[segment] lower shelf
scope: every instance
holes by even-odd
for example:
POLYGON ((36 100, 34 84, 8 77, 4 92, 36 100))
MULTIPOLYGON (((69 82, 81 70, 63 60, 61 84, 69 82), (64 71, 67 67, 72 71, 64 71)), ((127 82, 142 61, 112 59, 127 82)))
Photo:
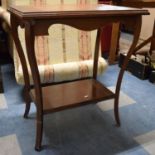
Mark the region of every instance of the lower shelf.
MULTIPOLYGON (((96 80, 92 79, 85 79, 87 80, 83 80, 71 82, 60 84, 43 87, 42 86, 43 102, 43 109, 44 113, 48 113, 53 111, 57 111, 73 107, 75 107, 88 104, 89 103, 96 103, 96 102, 112 98, 115 96, 113 92, 112 92, 96 80)), ((34 99, 34 103, 35 101, 35 93, 33 88, 31 91, 32 98, 34 99)))

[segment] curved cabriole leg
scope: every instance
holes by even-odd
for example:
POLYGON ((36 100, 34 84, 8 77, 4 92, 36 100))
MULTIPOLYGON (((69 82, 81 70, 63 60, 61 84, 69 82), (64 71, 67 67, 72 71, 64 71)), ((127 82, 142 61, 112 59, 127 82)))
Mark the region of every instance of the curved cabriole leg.
POLYGON ((43 129, 43 121, 39 121, 37 120, 36 124, 37 122, 36 126, 37 124, 37 128, 36 133, 37 131, 36 135, 36 139, 35 150, 37 151, 41 151, 42 147, 41 146, 42 139, 43 129))
POLYGON ((28 115, 30 110, 31 102, 31 98, 29 94, 29 89, 25 87, 24 88, 24 99, 26 103, 25 107, 24 118, 28 118, 28 115))
POLYGON ((27 102, 25 106, 25 110, 24 115, 23 117, 27 119, 28 117, 29 112, 30 110, 31 102, 27 102))
POLYGON ((35 98, 36 110, 37 110, 36 115, 36 140, 35 149, 36 151, 40 151, 41 149, 42 138, 43 132, 43 103, 41 87, 40 81, 40 77, 39 73, 36 59, 35 55, 34 46, 34 29, 33 31, 34 26, 34 22, 33 21, 31 22, 25 22, 25 33, 26 47, 31 70, 34 83, 35 94, 35 98))
POLYGON ((28 70, 27 68, 25 56, 20 42, 18 33, 17 29, 18 29, 19 24, 16 19, 17 18, 12 15, 11 16, 11 33, 13 37, 13 38, 17 51, 19 57, 21 62, 23 73, 25 86, 23 87, 28 88, 25 90, 27 90, 26 94, 28 94, 25 96, 28 96, 24 99, 26 99, 25 102, 26 100, 26 105, 24 117, 27 118, 28 112, 29 114, 30 106, 30 97, 28 97, 29 92, 30 88, 30 84, 28 70))
POLYGON ((95 47, 94 58, 94 62, 93 67, 94 65, 93 70, 93 78, 96 79, 97 79, 97 74, 98 62, 99 52, 100 40, 102 29, 98 29, 96 39, 95 47))
POLYGON ((133 53, 138 41, 140 33, 141 27, 141 17, 137 17, 134 21, 135 22, 133 30, 134 30, 134 36, 132 44, 126 57, 123 64, 121 69, 119 73, 119 75, 117 81, 115 93, 114 108, 114 112, 116 124, 116 126, 120 126, 121 125, 119 115, 119 97, 121 84, 125 69, 126 69, 129 59, 133 53))

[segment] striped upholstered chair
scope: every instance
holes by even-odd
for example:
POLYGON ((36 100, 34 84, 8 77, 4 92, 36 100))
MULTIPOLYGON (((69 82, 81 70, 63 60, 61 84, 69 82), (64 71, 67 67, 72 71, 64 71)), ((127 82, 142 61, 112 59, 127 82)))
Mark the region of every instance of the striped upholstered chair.
MULTIPOLYGON (((93 54, 95 47, 96 31, 87 32, 78 30, 74 28, 64 25, 58 24, 50 27, 49 32, 49 36, 36 36, 35 41, 36 57, 39 69, 42 84, 43 83, 49 83, 66 81, 79 79, 82 78, 91 77, 93 68, 93 54)), ((82 3, 83 5, 87 3, 97 3, 97 0, 51 0, 10 0, 2 0, 2 8, 0 9, 1 15, 8 25, 10 25, 10 16, 8 12, 3 8, 7 8, 10 4, 23 5, 43 5, 48 2, 50 5, 54 4, 67 3, 78 4, 82 3)), ((15 69, 15 75, 16 79, 19 84, 24 84, 24 80, 23 75, 22 66, 15 47, 13 45, 13 57, 15 69)), ((99 60, 98 70, 98 74, 103 73, 107 65, 106 61, 100 57, 99 60)), ((25 39, 23 29, 19 28, 19 35, 24 51, 26 50, 25 45, 25 39)), ((29 73, 30 77, 31 84, 33 84, 31 73, 29 73)))

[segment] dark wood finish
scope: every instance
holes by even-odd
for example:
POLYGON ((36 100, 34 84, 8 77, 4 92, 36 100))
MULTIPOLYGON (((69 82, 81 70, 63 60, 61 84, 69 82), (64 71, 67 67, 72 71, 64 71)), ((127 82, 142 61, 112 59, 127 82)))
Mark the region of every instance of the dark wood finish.
POLYGON ((100 44, 101 33, 101 29, 98 29, 97 34, 96 41, 95 50, 94 57, 94 61, 93 68, 94 66, 93 71, 93 78, 96 79, 97 77, 98 61, 99 53, 99 51, 98 53, 100 44))
POLYGON ((28 70, 26 63, 26 59, 21 45, 18 34, 18 30, 17 28, 19 24, 17 19, 15 17, 14 20, 11 20, 11 25, 15 25, 13 26, 12 26, 10 31, 11 31, 13 38, 13 39, 15 43, 16 48, 18 53, 19 59, 20 57, 23 73, 25 86, 24 87, 24 91, 25 89, 24 93, 25 93, 24 95, 26 103, 26 107, 24 115, 24 116, 26 119, 30 109, 30 103, 31 101, 29 96, 30 86, 30 81, 29 77, 28 70))
POLYGON ((155 6, 155 0, 113 0, 114 3, 120 6, 134 7, 139 8, 144 8, 142 7, 150 8, 154 8, 155 6))
POLYGON ((113 6, 111 5, 97 4, 99 5, 89 5, 85 6, 81 5, 77 6, 78 5, 55 5, 49 6, 51 5, 38 6, 11 6, 9 9, 9 11, 16 15, 18 17, 22 19, 40 19, 38 20, 50 18, 51 19, 58 19, 69 18, 73 17, 80 18, 78 17, 86 18, 101 17, 106 16, 110 17, 115 16, 122 16, 129 15, 127 16, 135 15, 148 14, 148 11, 134 8, 113 6), (130 14, 129 12, 130 10, 130 14))
MULTIPOLYGON (((71 5, 43 6, 39 7, 33 6, 34 7, 26 6, 13 6, 9 8, 11 14, 11 18, 12 34, 14 38, 18 53, 22 62, 24 60, 22 64, 24 71, 24 77, 27 88, 30 88, 29 82, 29 78, 26 65, 25 60, 21 46, 18 36, 17 29, 19 25, 25 28, 25 36, 27 51, 28 58, 34 82, 34 90, 32 91, 34 102, 35 100, 37 112, 36 117, 37 122, 36 133, 36 142, 35 149, 39 151, 41 148, 42 137, 43 127, 43 115, 47 113, 68 108, 82 105, 88 103, 96 102, 101 100, 108 99, 114 97, 115 100, 114 105, 114 111, 116 123, 120 127, 119 111, 118 106, 119 95, 121 84, 122 78, 129 59, 133 51, 136 46, 138 40, 141 27, 141 16, 149 14, 147 10, 136 9, 106 5, 99 5, 95 5, 77 6, 71 5), (34 35, 48 35, 48 30, 49 26, 57 23, 66 24, 74 27, 78 29, 87 30, 91 30, 98 29, 95 51, 94 59, 94 63, 93 78, 89 80, 81 80, 74 82, 63 84, 43 87, 41 86, 39 73, 35 56, 34 45, 34 35), (134 31, 134 39, 131 47, 119 75, 116 88, 116 92, 113 94, 102 85, 96 81, 97 69, 99 50, 99 44, 101 28, 107 24, 111 23, 114 22, 121 22, 126 23, 133 27, 134 31), (70 91, 71 95, 68 95, 70 91)), ((28 109, 26 114, 27 116, 29 109, 28 109)))
POLYGON ((109 64, 115 64, 116 62, 118 51, 119 47, 119 43, 120 33, 119 34, 120 30, 120 23, 113 23, 112 26, 112 31, 111 35, 112 33, 111 39, 111 43, 109 55, 108 60, 109 64))
MULTIPOLYGON (((61 84, 53 85, 49 87, 42 87, 43 101, 43 110, 45 114, 50 112, 53 111, 58 111, 63 109, 76 107, 81 105, 85 105, 89 103, 95 103, 98 101, 114 98, 114 93, 113 93, 105 87, 99 82, 95 80, 91 79, 85 79, 87 80, 82 80, 78 81, 65 83, 61 84)), ((31 90, 33 100, 36 101, 36 98, 34 89, 31 90)))

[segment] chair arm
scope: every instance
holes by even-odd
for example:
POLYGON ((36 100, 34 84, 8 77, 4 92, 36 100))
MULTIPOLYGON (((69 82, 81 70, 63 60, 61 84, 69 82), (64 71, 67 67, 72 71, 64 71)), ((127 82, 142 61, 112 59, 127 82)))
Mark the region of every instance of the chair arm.
POLYGON ((1 7, 0 8, 0 17, 2 20, 2 25, 5 31, 8 32, 9 32, 11 28, 10 25, 11 25, 10 22, 10 13, 5 9, 1 7))

